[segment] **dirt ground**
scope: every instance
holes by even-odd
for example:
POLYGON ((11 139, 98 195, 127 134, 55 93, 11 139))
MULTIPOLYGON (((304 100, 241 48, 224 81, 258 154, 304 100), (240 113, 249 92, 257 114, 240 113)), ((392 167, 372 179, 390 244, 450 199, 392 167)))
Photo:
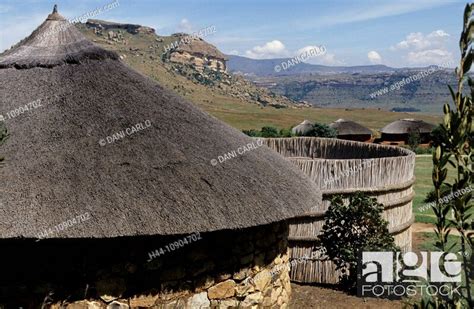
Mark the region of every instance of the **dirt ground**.
POLYGON ((347 293, 326 287, 313 286, 307 285, 292 284, 292 297, 289 309, 304 309, 308 308, 323 309, 357 309, 361 308, 366 309, 396 309, 403 308, 405 304, 401 301, 392 301, 373 298, 359 298, 355 296, 349 295, 347 293))

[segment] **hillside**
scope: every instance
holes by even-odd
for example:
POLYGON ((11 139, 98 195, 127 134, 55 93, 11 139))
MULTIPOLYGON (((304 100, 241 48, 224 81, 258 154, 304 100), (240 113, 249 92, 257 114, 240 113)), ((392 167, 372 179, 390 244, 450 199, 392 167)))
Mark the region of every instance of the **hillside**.
MULTIPOLYGON (((160 36, 148 30, 131 33, 119 26, 114 28, 113 24, 99 36, 94 29, 82 24, 77 24, 78 29, 97 44, 107 49, 117 51, 122 61, 143 74, 155 80, 163 86, 175 92, 189 100, 214 116, 239 129, 250 129, 270 125, 281 128, 288 127, 299 123, 305 119, 326 123, 342 118, 355 120, 373 129, 379 129, 389 122, 402 118, 413 118, 413 114, 405 113, 396 113, 375 109, 369 112, 365 109, 351 109, 298 107, 295 102, 271 93, 250 83, 241 77, 228 74, 217 73, 213 77, 211 72, 198 72, 191 66, 181 65, 169 62, 162 58, 165 48, 176 41, 176 36, 160 36), (271 106, 280 107, 288 106, 288 108, 275 108, 271 106)), ((438 122, 440 118, 436 116, 424 115, 415 116, 429 122, 438 122)))
POLYGON ((455 82, 453 69, 444 69, 436 67, 396 69, 380 65, 345 67, 333 67, 303 63, 291 67, 287 70, 276 73, 273 67, 288 59, 279 59, 257 60, 234 56, 230 56, 229 65, 229 70, 243 75, 248 79, 255 83, 281 95, 286 96, 296 101, 303 101, 314 106, 327 107, 375 108, 418 111, 429 113, 441 113, 441 106, 449 96, 449 91, 447 85, 455 82), (401 87, 397 87, 392 91, 385 93, 384 88, 389 88, 417 74, 425 74, 423 78, 412 81, 401 87))

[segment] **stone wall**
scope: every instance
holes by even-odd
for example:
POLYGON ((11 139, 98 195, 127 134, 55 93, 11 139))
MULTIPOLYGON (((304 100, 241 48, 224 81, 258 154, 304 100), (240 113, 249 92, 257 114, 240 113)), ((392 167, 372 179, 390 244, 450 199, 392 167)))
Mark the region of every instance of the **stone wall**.
POLYGON ((104 240, 43 240, 1 241, 0 245, 8 254, 1 256, 0 308, 38 308, 45 304, 45 308, 270 308, 287 308, 291 291, 288 269, 288 251, 287 246, 288 226, 286 221, 274 224, 237 231, 226 231, 196 234, 193 240, 186 235, 174 237, 153 237, 104 240), (193 241, 172 250, 158 250, 185 238, 193 241))

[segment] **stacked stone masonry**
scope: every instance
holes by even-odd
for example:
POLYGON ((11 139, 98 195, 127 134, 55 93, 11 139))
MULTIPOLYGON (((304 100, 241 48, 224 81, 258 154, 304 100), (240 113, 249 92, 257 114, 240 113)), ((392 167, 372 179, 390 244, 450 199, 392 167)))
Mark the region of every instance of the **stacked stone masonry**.
MULTIPOLYGON (((148 261, 150 257, 148 253, 184 237, 151 237, 143 239, 53 241, 43 240, 35 244, 37 252, 29 256, 34 265, 30 265, 25 270, 31 277, 25 281, 10 272, 12 282, 5 284, 5 280, 0 281, 0 309, 7 308, 13 305, 28 308, 41 307, 58 309, 103 308, 287 308, 291 292, 288 262, 288 225, 285 221, 264 226, 240 230, 205 233, 200 234, 201 239, 148 261)), ((7 249, 17 253, 20 259, 25 258, 23 250, 17 241, 6 243, 7 249)))

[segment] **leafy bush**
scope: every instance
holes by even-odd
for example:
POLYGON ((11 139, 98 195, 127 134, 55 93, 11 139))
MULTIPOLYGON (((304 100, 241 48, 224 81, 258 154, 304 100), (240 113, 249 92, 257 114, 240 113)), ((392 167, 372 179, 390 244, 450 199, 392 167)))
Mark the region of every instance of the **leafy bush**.
POLYGON ((290 137, 294 136, 294 135, 291 130, 292 129, 281 129, 280 132, 280 137, 290 137))
POLYGON ((388 230, 388 222, 382 219, 383 205, 377 203, 376 199, 368 196, 361 192, 357 192, 349 196, 349 203, 345 205, 341 196, 336 196, 332 199, 331 204, 325 215, 326 219, 320 239, 321 248, 328 258, 334 262, 337 268, 342 271, 341 284, 352 291, 356 286, 357 280, 357 265, 359 258, 359 253, 363 251, 394 251, 399 249, 394 245, 394 240, 388 230))
MULTIPOLYGON (((435 129, 437 134, 434 144, 436 149, 433 155, 433 162, 432 179, 435 197, 443 197, 445 188, 449 188, 452 194, 464 190, 469 190, 474 180, 474 173, 473 130, 474 106, 473 102, 474 90, 474 81, 469 73, 473 62, 474 53, 472 49, 474 24, 473 20, 474 4, 467 4, 464 11, 463 22, 463 28, 459 42, 461 57, 459 65, 455 70, 457 81, 456 90, 448 84, 453 104, 446 103, 443 107, 443 122, 435 129), (448 166, 454 166, 457 172, 453 178, 448 178, 448 166), (465 92, 465 85, 469 88, 465 92)), ((423 302, 416 304, 415 308, 474 308, 474 296, 472 292, 474 275, 473 263, 474 233, 468 229, 474 229, 472 218, 474 207, 472 200, 473 195, 471 193, 460 196, 455 195, 451 203, 441 203, 440 199, 432 209, 436 217, 435 231, 437 238, 435 245, 439 251, 459 253, 462 269, 463 279, 462 283, 445 283, 449 288, 457 288, 462 293, 451 293, 447 295, 439 293, 425 295, 423 302), (459 233, 455 245, 448 243, 448 236, 454 228, 459 233), (448 218, 450 213, 453 219, 448 218)))
POLYGON ((266 126, 268 127, 262 127, 261 132, 261 137, 268 138, 275 137, 279 137, 279 133, 277 129, 274 127, 266 126))
POLYGON ((257 130, 252 129, 250 130, 243 130, 242 132, 247 135, 251 137, 261 137, 261 132, 257 130))
MULTIPOLYGON (((429 192, 428 192, 426 196, 425 195, 424 203, 429 203, 437 201, 438 199, 437 195, 434 189, 429 192)), ((441 194, 441 198, 442 198, 449 195, 451 192, 451 188, 445 185, 443 185, 440 190, 441 194)))
POLYGON ((306 134, 304 135, 307 136, 322 137, 333 138, 337 137, 337 133, 336 129, 332 128, 325 124, 317 123, 315 123, 312 130, 306 134))
POLYGON ((407 143, 410 147, 411 150, 415 151, 416 147, 417 149, 421 141, 421 138, 419 132, 415 131, 411 131, 413 132, 409 132, 408 137, 407 143))

